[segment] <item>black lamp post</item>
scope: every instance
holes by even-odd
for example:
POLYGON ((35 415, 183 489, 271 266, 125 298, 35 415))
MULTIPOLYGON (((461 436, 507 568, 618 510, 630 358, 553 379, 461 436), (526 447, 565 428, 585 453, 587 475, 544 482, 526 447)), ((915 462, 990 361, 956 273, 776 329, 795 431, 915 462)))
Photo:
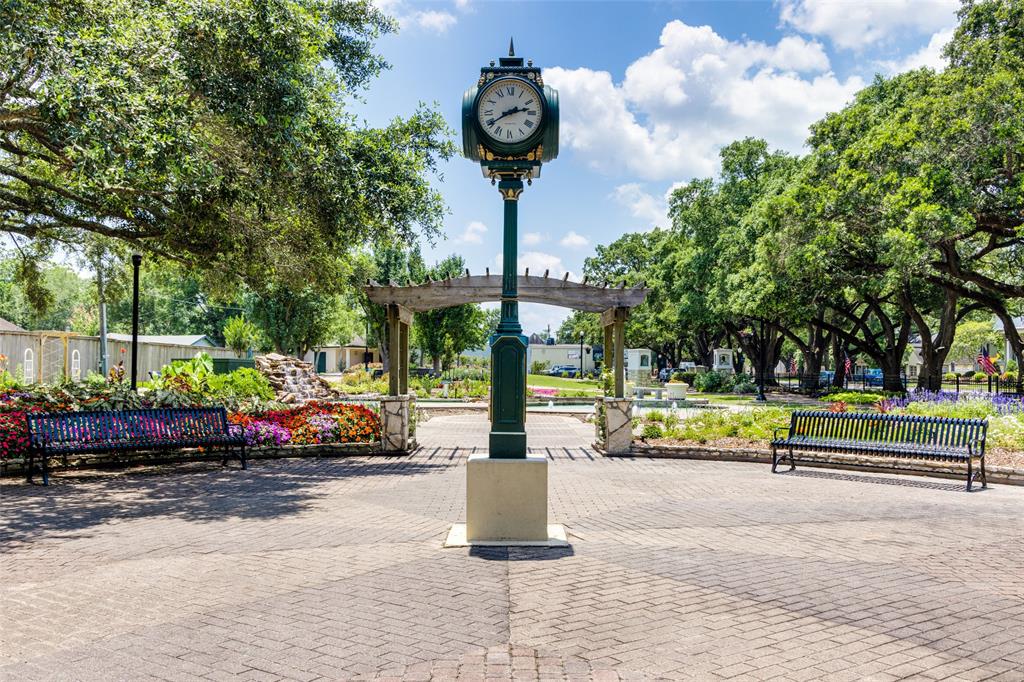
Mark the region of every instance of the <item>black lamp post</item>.
POLYGON ((580 379, 582 379, 584 374, 584 335, 581 331, 580 336, 580 379))
POLYGON ((765 376, 766 352, 766 347, 764 319, 760 317, 759 322, 759 337, 758 341, 759 345, 758 350, 759 357, 758 376, 758 391, 756 399, 759 402, 766 402, 766 398, 764 390, 765 376))
POLYGON ((133 267, 133 293, 132 316, 132 338, 131 361, 131 391, 137 391, 137 385, 138 332, 139 322, 139 274, 142 257, 140 253, 134 253, 131 258, 133 267))
POLYGON ((370 324, 367 318, 366 325, 366 334, 364 338, 364 371, 368 371, 368 367, 370 356, 368 345, 369 336, 370 332, 370 324))

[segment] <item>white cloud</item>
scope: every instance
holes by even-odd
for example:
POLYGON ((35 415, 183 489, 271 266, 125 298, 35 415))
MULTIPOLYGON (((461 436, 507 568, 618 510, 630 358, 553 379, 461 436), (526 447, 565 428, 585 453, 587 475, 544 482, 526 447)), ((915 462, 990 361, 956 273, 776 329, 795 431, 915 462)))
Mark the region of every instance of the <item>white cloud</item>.
POLYGON ((453 26, 457 23, 457 18, 452 14, 446 11, 430 10, 418 11, 409 16, 409 21, 414 24, 424 29, 432 31, 439 34, 444 34, 453 26))
POLYGON ((488 230, 487 226, 483 223, 479 221, 471 221, 462 234, 455 238, 455 243, 464 243, 479 244, 483 242, 483 236, 488 230))
POLYGON ((524 245, 533 246, 541 243, 546 238, 540 232, 528 232, 523 234, 522 241, 524 245))
MULTIPOLYGON (((517 273, 523 274, 528 267, 532 275, 542 276, 548 270, 549 277, 560 278, 568 271, 571 279, 575 279, 573 273, 567 270, 559 256, 539 251, 526 251, 518 255, 517 264, 517 273)), ((503 269, 503 253, 498 253, 494 260, 498 274, 503 269)))
POLYGON ((947 64, 942 52, 945 46, 951 39, 955 28, 950 28, 935 33, 924 47, 902 59, 879 62, 880 66, 888 73, 895 74, 927 66, 938 71, 944 69, 947 64))
POLYGON ((628 183, 615 188, 611 196, 615 201, 629 209, 632 215, 644 222, 644 228, 650 228, 667 225, 667 197, 659 198, 645 191, 639 183, 628 183))
POLYGON ((470 0, 455 0, 454 4, 457 9, 461 11, 468 11, 472 10, 470 0))
MULTIPOLYGON (((441 10, 412 10, 404 0, 373 0, 374 5, 385 14, 394 18, 402 29, 413 28, 422 29, 440 35, 444 34, 457 23, 457 17, 449 12, 441 10)), ((468 3, 461 3, 457 1, 455 6, 460 10, 465 8, 468 3)))
POLYGON ((574 231, 570 231, 566 236, 561 239, 559 243, 564 247, 573 248, 579 248, 587 246, 589 244, 589 240, 585 237, 579 234, 574 231))
POLYGON ((780 18, 783 23, 809 34, 827 36, 836 46, 847 49, 857 49, 889 39, 901 33, 928 34, 953 25, 956 20, 955 14, 960 4, 958 0, 859 0, 855 2, 842 2, 835 0, 780 0, 780 18))
POLYGON ((608 72, 585 69, 548 68, 544 78, 559 91, 561 102, 561 134, 564 145, 579 154, 591 167, 600 170, 632 173, 647 179, 683 179, 714 174, 718 167, 718 151, 724 144, 748 136, 764 137, 775 147, 796 152, 802 148, 809 124, 844 105, 864 83, 858 76, 841 81, 831 71, 827 55, 820 43, 789 35, 773 45, 755 41, 731 41, 719 36, 710 26, 690 26, 678 20, 664 26, 658 48, 629 65, 622 83, 615 83, 608 72))

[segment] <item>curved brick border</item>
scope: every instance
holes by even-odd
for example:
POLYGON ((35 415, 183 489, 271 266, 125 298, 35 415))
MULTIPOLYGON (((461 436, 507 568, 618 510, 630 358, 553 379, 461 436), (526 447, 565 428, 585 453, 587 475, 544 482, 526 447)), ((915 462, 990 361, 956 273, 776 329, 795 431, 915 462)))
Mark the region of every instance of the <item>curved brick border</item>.
MULTIPOLYGON (((848 455, 829 454, 798 459, 798 466, 864 471, 879 473, 902 473, 952 479, 963 479, 966 473, 963 466, 945 463, 848 455)), ((708 446, 660 445, 645 443, 634 443, 628 454, 616 455, 605 453, 598 443, 593 447, 608 457, 637 457, 745 462, 771 465, 771 453, 770 449, 744 448, 717 448, 708 446)), ((1018 468, 986 465, 986 471, 989 482, 1024 486, 1024 468, 1018 468)))

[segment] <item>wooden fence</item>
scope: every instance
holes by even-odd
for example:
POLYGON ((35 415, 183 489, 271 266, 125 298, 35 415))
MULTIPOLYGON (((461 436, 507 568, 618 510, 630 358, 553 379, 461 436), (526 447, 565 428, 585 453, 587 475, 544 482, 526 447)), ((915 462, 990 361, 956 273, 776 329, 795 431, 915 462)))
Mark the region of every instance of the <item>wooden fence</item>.
MULTIPOLYGON (((100 341, 98 337, 83 336, 67 332, 18 332, 2 331, 0 335, 0 355, 6 356, 6 366, 11 373, 33 383, 54 383, 66 377, 75 380, 82 380, 90 371, 98 372, 100 368, 100 341)), ((221 348, 146 342, 140 342, 138 350, 139 380, 144 382, 149 375, 175 359, 188 359, 203 351, 215 358, 231 358, 236 356, 232 350, 221 348)), ((107 339, 109 367, 113 367, 123 361, 127 374, 131 372, 131 342, 107 339)))

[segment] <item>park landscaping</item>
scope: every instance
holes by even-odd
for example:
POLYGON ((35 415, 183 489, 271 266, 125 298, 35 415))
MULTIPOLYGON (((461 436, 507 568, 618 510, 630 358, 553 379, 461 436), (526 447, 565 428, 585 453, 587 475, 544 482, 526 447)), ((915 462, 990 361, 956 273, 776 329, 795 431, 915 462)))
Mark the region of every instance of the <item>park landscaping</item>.
MULTIPOLYGON (((872 401, 857 405, 825 396, 822 401, 822 408, 837 412, 860 410, 889 414, 943 417, 958 419, 983 418, 988 420, 987 457, 993 465, 1024 467, 1024 397, 973 393, 956 394, 945 392, 912 391, 904 396, 871 395, 872 401)), ((816 409, 805 406, 788 406, 738 407, 732 409, 705 409, 692 416, 680 417, 669 411, 652 410, 636 420, 637 434, 647 442, 664 445, 704 445, 715 448, 748 448, 765 449, 771 441, 775 430, 789 425, 791 414, 798 409, 816 409)))
POLYGON ((226 374, 213 374, 210 357, 201 355, 190 360, 172 363, 135 393, 116 373, 110 378, 92 375, 82 382, 67 382, 55 385, 25 384, 5 371, 0 371, 0 464, 24 458, 30 445, 26 416, 32 413, 118 411, 159 408, 226 407, 229 422, 241 431, 249 447, 362 443, 378 443, 382 439, 379 414, 363 405, 340 402, 308 401, 301 405, 287 405, 273 400, 274 393, 265 377, 255 370, 243 367, 226 374))

